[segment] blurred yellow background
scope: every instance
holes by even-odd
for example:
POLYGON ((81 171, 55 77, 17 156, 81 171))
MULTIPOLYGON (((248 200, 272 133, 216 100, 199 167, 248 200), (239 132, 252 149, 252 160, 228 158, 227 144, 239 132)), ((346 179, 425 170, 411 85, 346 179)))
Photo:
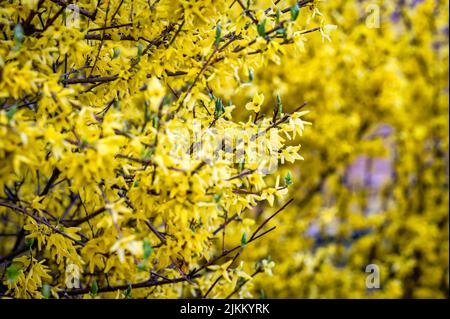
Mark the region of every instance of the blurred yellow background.
MULTIPOLYGON (((350 1, 325 1, 320 8, 329 23, 338 26, 331 34, 331 42, 322 43, 320 33, 310 36, 304 52, 290 50, 280 57, 279 64, 272 62, 254 71, 253 83, 242 85, 238 91, 226 90, 226 83, 220 83, 221 91, 238 105, 257 92, 265 94, 265 112, 270 115, 276 104, 276 94, 280 95, 286 112, 307 101, 310 112, 305 118, 313 124, 300 139, 304 161, 291 167, 295 183, 290 192, 296 202, 277 217, 278 229, 267 242, 246 253, 256 258, 270 255, 276 264, 272 277, 263 276, 253 287, 264 298, 358 298, 376 297, 397 298, 449 297, 449 229, 448 216, 449 186, 448 53, 448 1, 350 1), (379 286, 374 287, 369 283, 374 273, 379 276, 379 286)), ((270 209, 260 216, 261 220, 270 214, 270 209)))

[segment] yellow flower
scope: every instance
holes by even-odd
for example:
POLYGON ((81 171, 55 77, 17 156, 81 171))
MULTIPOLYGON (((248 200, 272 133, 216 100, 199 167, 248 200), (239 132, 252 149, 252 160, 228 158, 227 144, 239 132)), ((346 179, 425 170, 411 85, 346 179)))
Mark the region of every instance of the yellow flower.
POLYGON ((263 105, 264 99, 264 95, 262 94, 255 94, 252 100, 252 102, 247 103, 245 107, 246 107, 247 110, 255 111, 253 112, 258 113, 260 110, 262 103, 263 105))
POLYGON ((232 282, 230 278, 228 273, 228 269, 233 260, 231 260, 221 265, 213 265, 208 267, 208 269, 217 271, 221 274, 224 279, 230 283, 232 282))

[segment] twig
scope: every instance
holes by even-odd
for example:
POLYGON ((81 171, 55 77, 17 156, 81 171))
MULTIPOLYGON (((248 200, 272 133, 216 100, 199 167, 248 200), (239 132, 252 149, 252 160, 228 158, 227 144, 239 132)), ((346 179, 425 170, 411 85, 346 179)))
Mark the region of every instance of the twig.
POLYGON ((268 222, 282 211, 290 204, 295 200, 292 198, 287 202, 279 209, 262 223, 259 227, 255 230, 250 238, 250 242, 251 241, 255 238, 257 234, 268 222))
POLYGON ((35 221, 48 227, 53 231, 69 239, 75 243, 79 245, 84 245, 84 243, 73 238, 69 235, 52 225, 48 222, 30 213, 24 208, 18 207, 18 206, 3 202, 0 202, 0 206, 6 207, 11 209, 16 212, 18 212, 35 220, 35 221))

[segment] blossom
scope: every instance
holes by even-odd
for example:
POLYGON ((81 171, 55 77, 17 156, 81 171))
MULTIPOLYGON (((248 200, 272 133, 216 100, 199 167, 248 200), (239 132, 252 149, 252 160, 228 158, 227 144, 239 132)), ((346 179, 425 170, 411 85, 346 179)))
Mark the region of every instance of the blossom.
POLYGON ((248 110, 253 111, 256 113, 258 113, 259 112, 264 101, 264 95, 262 94, 255 94, 252 100, 252 102, 247 103, 245 107, 248 110))

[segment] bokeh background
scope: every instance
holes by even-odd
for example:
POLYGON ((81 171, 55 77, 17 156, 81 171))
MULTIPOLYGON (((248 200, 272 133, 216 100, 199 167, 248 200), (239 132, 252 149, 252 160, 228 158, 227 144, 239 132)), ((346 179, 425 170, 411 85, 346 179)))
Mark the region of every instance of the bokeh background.
MULTIPOLYGON (((291 167, 295 184, 290 193, 296 200, 287 210, 277 216, 278 229, 264 244, 246 252, 248 258, 270 255, 276 264, 272 277, 263 276, 252 284, 257 294, 252 297, 291 298, 448 298, 449 294, 449 188, 449 170, 448 33, 448 1, 433 0, 375 1, 356 1, 335 0, 325 2, 320 8, 328 23, 338 26, 331 36, 331 42, 323 42, 320 34, 310 36, 304 52, 290 50, 280 57, 279 63, 273 62, 255 69, 253 82, 237 90, 226 90, 226 82, 217 85, 225 96, 240 104, 257 92, 264 92, 266 112, 271 115, 278 93, 286 110, 292 109, 307 100, 310 112, 306 118, 313 124, 300 139, 304 161, 291 167), (380 287, 376 289, 366 284, 371 266, 379 270, 380 287)), ((259 207, 252 213, 262 220, 273 211, 259 207)))

